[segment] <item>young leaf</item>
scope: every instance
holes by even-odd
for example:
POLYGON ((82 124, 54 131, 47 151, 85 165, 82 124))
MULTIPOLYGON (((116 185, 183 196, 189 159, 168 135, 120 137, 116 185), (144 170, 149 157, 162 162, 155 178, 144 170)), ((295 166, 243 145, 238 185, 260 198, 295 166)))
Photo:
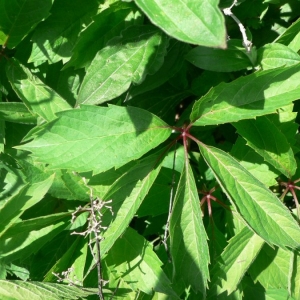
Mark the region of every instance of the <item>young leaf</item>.
POLYGON ((177 297, 170 285, 171 283, 161 268, 162 263, 161 262, 153 250, 151 245, 142 237, 129 227, 121 238, 117 240, 117 241, 104 260, 107 267, 110 271, 115 273, 114 277, 121 277, 126 283, 130 285, 133 290, 140 290, 148 294, 152 294, 153 290, 158 292, 177 297))
POLYGON ((211 288, 209 294, 210 297, 218 295, 226 290, 230 295, 235 290, 236 290, 239 283, 242 279, 245 273, 259 252, 264 243, 263 239, 262 239, 247 227, 244 227, 240 232, 231 239, 218 260, 218 262, 211 271, 212 279, 210 284, 211 288))
POLYGON ((197 67, 202 69, 207 70, 218 72, 231 72, 246 69, 249 67, 253 67, 249 59, 249 58, 245 52, 245 49, 242 45, 242 40, 229 40, 226 49, 215 49, 207 47, 199 46, 194 48, 187 54, 185 58, 191 63, 197 67))
POLYGON ((289 66, 296 64, 300 62, 300 56, 295 52, 285 45, 273 43, 274 44, 267 44, 260 48, 257 53, 257 61, 261 66, 264 70, 276 68, 278 67, 289 66))
POLYGON ((20 64, 17 60, 13 60, 7 67, 7 75, 12 86, 15 91, 30 111, 38 115, 47 121, 55 120, 57 112, 70 109, 72 107, 52 89, 35 76, 25 67, 20 64))
POLYGON ((151 25, 145 26, 132 26, 122 32, 122 37, 118 38, 112 40, 109 46, 98 52, 88 69, 79 93, 77 104, 99 104, 115 98, 120 95, 128 89, 131 83, 141 83, 145 78, 147 74, 153 74, 161 67, 165 55, 168 42, 167 36, 151 25))
POLYGON ((203 157, 214 173, 216 178, 224 191, 234 206, 243 218, 254 231, 268 243, 276 245, 284 249, 288 247, 295 249, 300 248, 300 228, 287 209, 277 197, 259 181, 254 177, 232 157, 225 152, 216 148, 207 146, 201 143, 199 147, 203 157))
POLYGON ((42 162, 49 163, 51 168, 63 168, 83 172, 92 170, 96 173, 103 172, 113 167, 117 168, 131 161, 140 157, 167 139, 171 133, 171 129, 162 121, 157 117, 146 111, 137 108, 113 106, 105 107, 83 106, 78 109, 58 113, 59 118, 48 124, 46 124, 37 132, 33 141, 17 148, 25 150, 31 151, 38 161, 42 162))
POLYGON ((25 0, 4 0, 0 2, 0 45, 4 45, 11 49, 18 45, 21 41, 35 26, 35 25, 41 21, 49 15, 49 11, 52 6, 53 0, 46 0, 42 1, 38 0, 33 0, 29 1, 25 0))
POLYGON ((138 5, 154 24, 158 26, 169 35, 177 39, 187 43, 195 44, 210 47, 215 47, 226 48, 226 37, 224 17, 218 7, 218 1, 214 0, 205 0, 200 3, 196 0, 174 0, 171 2, 160 0, 135 0, 136 4, 138 5))
POLYGON ((186 287, 191 286, 196 293, 200 292, 204 300, 206 296, 206 289, 209 278, 208 266, 209 262, 209 252, 207 242, 207 236, 202 221, 202 214, 195 180, 190 165, 186 162, 179 182, 174 201, 173 209, 170 222, 170 247, 173 263, 173 275, 175 282, 183 280, 186 287))
POLYGON ((269 114, 299 98, 300 98, 300 63, 293 66, 261 71, 252 74, 244 77, 241 77, 229 83, 222 83, 212 89, 204 96, 199 100, 195 102, 190 118, 196 126, 209 125, 213 125, 231 122, 235 122, 240 120, 253 118, 259 116, 269 114))
POLYGON ((248 145, 252 148, 268 162, 274 166, 278 170, 287 177, 290 178, 295 174, 297 168, 297 164, 294 155, 293 151, 285 135, 276 125, 269 116, 258 117, 256 120, 244 120, 237 122, 233 124, 237 130, 240 135, 246 140, 248 145))

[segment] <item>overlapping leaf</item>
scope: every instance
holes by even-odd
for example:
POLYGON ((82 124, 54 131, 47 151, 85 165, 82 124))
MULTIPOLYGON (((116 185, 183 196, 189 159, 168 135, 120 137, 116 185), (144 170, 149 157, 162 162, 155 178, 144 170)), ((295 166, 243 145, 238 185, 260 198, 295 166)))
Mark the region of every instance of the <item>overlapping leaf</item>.
POLYGON ((19 102, 0 102, 0 119, 2 120, 19 123, 23 123, 36 124, 37 120, 37 118, 30 113, 24 104, 19 102))
POLYGON ((34 113, 41 117, 46 121, 50 121, 56 118, 56 113, 60 111, 66 110, 72 107, 59 95, 55 91, 45 84, 38 78, 31 73, 28 69, 20 64, 17 60, 13 60, 7 67, 7 75, 13 88, 18 95, 22 100, 29 110, 34 113))
POLYGON ((179 182, 174 201, 173 209, 170 222, 170 247, 173 263, 173 277, 175 282, 183 280, 186 286, 191 286, 196 293, 200 292, 203 295, 198 297, 205 299, 207 283, 209 279, 208 267, 209 261, 209 252, 207 242, 207 236, 202 221, 202 213, 200 207, 198 193, 192 170, 187 161, 186 163, 179 182))
POLYGON ((149 25, 145 26, 132 26, 122 32, 122 37, 114 39, 109 46, 98 52, 91 64, 83 81, 78 97, 77 104, 98 104, 115 98, 120 95, 128 89, 131 83, 140 83, 144 80, 146 75, 155 73, 162 65, 168 42, 167 36, 153 26, 149 25))
POLYGON ((213 171, 218 181, 236 209, 253 230, 269 244, 274 244, 284 249, 288 247, 295 249, 300 249, 300 228, 287 209, 277 197, 259 181, 255 178, 234 159, 230 155, 223 151, 203 144, 199 144, 200 151, 207 163, 213 171))
POLYGON ((154 24, 158 26, 168 34, 173 37, 184 42, 194 44, 210 47, 217 47, 226 48, 226 38, 224 18, 218 7, 218 1, 214 0, 205 0, 200 2, 196 0, 175 0, 171 1, 157 0, 135 0, 136 4, 138 5, 154 24))
POLYGON ((292 66, 257 72, 247 76, 239 78, 231 83, 222 83, 211 89, 208 93, 195 103, 190 118, 196 126, 207 125, 212 125, 240 121, 238 120, 248 119, 263 115, 269 114, 299 98, 300 98, 300 63, 292 66))
POLYGON ((82 106, 78 109, 62 112, 58 114, 59 118, 51 123, 43 125, 40 130, 34 134, 34 141, 19 147, 20 149, 31 151, 33 155, 38 161, 50 164, 50 168, 62 168, 80 171, 93 171, 97 173, 103 172, 113 167, 119 167, 133 160, 138 158, 167 139, 171 133, 171 129, 166 127, 167 125, 157 117, 146 111, 137 108, 112 106, 106 107, 82 106))
POLYGON ((2 0, 0 3, 0 45, 5 45, 9 48, 13 48, 20 43, 23 38, 35 27, 35 25, 41 21, 49 15, 49 10, 51 9, 53 0, 46 0, 42 1, 38 0, 30 0, 32 1, 24 0, 2 0))

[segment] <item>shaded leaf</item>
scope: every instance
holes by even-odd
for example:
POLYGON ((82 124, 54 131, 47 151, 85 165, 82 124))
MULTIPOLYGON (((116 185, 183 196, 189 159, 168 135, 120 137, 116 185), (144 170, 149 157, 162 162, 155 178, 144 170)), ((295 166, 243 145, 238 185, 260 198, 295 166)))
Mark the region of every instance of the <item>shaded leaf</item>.
POLYGON ((207 282, 209 279, 208 267, 209 261, 209 251, 207 243, 207 236, 202 221, 202 214, 195 180, 190 165, 186 161, 178 186, 175 197, 170 223, 170 247, 173 264, 173 275, 175 282, 183 280, 187 288, 190 285, 195 292, 201 292, 203 300, 206 295, 207 282))
POLYGON ((46 121, 50 121, 57 118, 56 113, 60 111, 67 110, 71 108, 69 104, 59 95, 55 91, 45 84, 38 78, 30 72, 27 68, 23 66, 15 59, 12 64, 8 64, 7 71, 7 75, 13 88, 18 95, 22 100, 29 110, 34 113, 41 117, 46 121))
POLYGON ((53 0, 46 0, 42 1, 38 0, 4 0, 0 2, 0 45, 6 45, 9 49, 13 48, 18 45, 25 36, 41 21, 49 15, 49 11, 52 6, 53 0))
POLYGON ((89 67, 80 89, 78 97, 77 104, 99 104, 112 99, 120 95, 128 89, 131 83, 140 83, 144 80, 146 75, 155 73, 161 66, 165 55, 168 42, 166 35, 153 26, 149 25, 145 26, 133 26, 123 31, 121 37, 113 39, 109 46, 99 51, 89 67))
POLYGON ((300 63, 290 67, 285 67, 257 72, 244 77, 241 77, 229 83, 222 83, 212 89, 204 96, 194 104, 190 118, 196 126, 209 125, 213 125, 231 122, 235 122, 244 119, 248 119, 263 115, 269 114, 299 98, 300 98, 300 63))
POLYGON ((37 120, 37 118, 30 113, 24 104, 19 102, 0 102, 0 119, 6 121, 19 123, 36 124, 37 120))
POLYGON ((205 0, 200 3, 196 0, 173 0, 172 2, 160 0, 135 0, 136 4, 138 5, 154 24, 158 26, 169 35, 183 42, 211 47, 215 47, 226 48, 226 38, 224 18, 218 7, 218 1, 214 0, 205 0))
POLYGON ((217 180, 238 212, 253 230, 268 243, 276 245, 284 249, 288 247, 296 249, 300 247, 300 233, 299 226, 293 218, 288 210, 276 196, 259 181, 255 178, 233 158, 225 152, 216 148, 207 146, 201 143, 199 146, 201 153, 207 163, 213 171, 217 180))

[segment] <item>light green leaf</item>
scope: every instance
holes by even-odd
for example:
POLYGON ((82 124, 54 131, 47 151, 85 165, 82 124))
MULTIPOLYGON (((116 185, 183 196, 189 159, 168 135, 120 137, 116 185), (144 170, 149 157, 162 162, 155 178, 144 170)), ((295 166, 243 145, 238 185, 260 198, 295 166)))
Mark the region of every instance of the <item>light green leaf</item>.
POLYGON ((59 213, 51 215, 27 220, 13 224, 1 237, 0 242, 0 258, 6 261, 12 261, 18 258, 26 258, 33 253, 36 253, 45 243, 50 241, 67 226, 71 218, 70 213, 59 213))
POLYGON ((233 124, 237 130, 238 133, 246 140, 248 145, 253 149, 267 161, 283 174, 290 179, 295 173, 297 168, 297 164, 294 155, 293 151, 284 133, 280 129, 272 120, 269 116, 258 117, 256 120, 244 120, 237 122, 233 124))
POLYGON ((53 0, 46 0, 42 1, 38 0, 2 0, 0 3, 0 45, 6 45, 9 49, 13 48, 20 43, 23 38, 41 21, 49 15, 49 11, 52 5, 53 0))
POLYGON ((209 280, 208 266, 209 262, 209 252, 207 242, 207 236, 202 221, 202 214, 196 185, 192 170, 186 161, 178 186, 175 197, 170 223, 170 247, 173 263, 173 275, 175 282, 183 280, 186 287, 191 286, 196 293, 200 292, 199 298, 205 298, 206 294, 207 281, 209 280))
POLYGON ((266 290, 270 288, 281 288, 286 289, 290 286, 289 282, 290 278, 290 267, 292 255, 292 251, 287 251, 279 248, 273 249, 269 246, 265 245, 262 249, 255 261, 252 265, 249 270, 251 276, 256 283, 257 279, 260 283, 266 290))
POLYGON ((106 107, 86 106, 79 107, 81 108, 58 113, 59 118, 51 123, 43 125, 40 131, 35 133, 35 137, 33 141, 17 148, 25 150, 31 151, 38 161, 42 162, 49 163, 51 168, 61 168, 84 172, 93 170, 96 173, 103 172, 113 167, 119 167, 131 161, 140 157, 167 139, 171 133, 171 129, 162 121, 157 117, 146 111, 137 108, 113 106, 106 107))
POLYGON ((112 40, 109 46, 98 52, 88 69, 79 92, 77 104, 99 104, 115 98, 120 95, 128 89, 131 83, 141 83, 145 78, 147 74, 153 74, 161 67, 165 55, 168 42, 167 36, 152 25, 142 26, 132 26, 122 32, 122 37, 118 37, 112 40))
POLYGON ((7 75, 12 86, 15 91, 30 111, 38 115, 47 121, 55 120, 57 112, 70 109, 70 105, 59 95, 55 91, 45 84, 38 78, 31 73, 28 69, 20 64, 17 60, 13 60, 10 64, 7 65, 7 75))
POLYGON ((218 260, 218 262, 211 271, 212 277, 211 284, 210 282, 211 288, 209 295, 211 296, 220 294, 226 290, 230 294, 236 290, 245 273, 261 249, 264 243, 263 239, 262 239, 247 227, 244 227, 240 232, 231 239, 218 260))
POLYGON ((82 299, 90 295, 97 294, 98 290, 96 289, 87 289, 83 290, 77 287, 54 283, 49 283, 29 281, 4 280, 0 280, 0 296, 2 300, 22 300, 26 299, 35 300, 60 300, 62 299, 67 300, 71 300, 82 299))
POLYGON ((24 104, 20 102, 0 102, 0 119, 6 121, 20 123, 32 124, 36 124, 37 122, 37 118, 31 113, 28 110, 24 104))
POLYGON ((218 72, 231 72, 246 69, 249 67, 253 67, 246 53, 243 45, 241 40, 233 40, 228 40, 227 49, 215 49, 207 47, 199 46, 192 49, 185 57, 188 61, 197 67, 206 70, 218 72))
POLYGON ((231 202, 242 217, 254 231, 268 243, 276 245, 284 249, 288 247, 295 249, 300 248, 300 228, 287 209, 277 197, 259 181, 254 177, 232 157, 225 152, 216 148, 207 146, 201 143, 199 147, 203 157, 214 173, 216 178, 231 202))
POLYGON ((258 57, 257 56, 257 61, 261 66, 264 70, 276 68, 280 67, 284 67, 290 66, 296 64, 300 62, 300 56, 295 52, 285 45, 273 43, 274 44, 267 44, 260 48, 257 53, 258 57))
POLYGON ((209 125, 213 125, 231 122, 235 122, 240 120, 253 118, 259 116, 269 114, 299 98, 300 98, 300 64, 292 66, 274 69, 270 70, 260 71, 238 79, 229 83, 222 83, 211 89, 208 93, 195 103, 190 118, 196 126, 209 125))
POLYGON ((299 300, 300 298, 300 257, 298 253, 294 253, 293 262, 293 270, 291 280, 291 293, 293 297, 297 300, 299 300))
POLYGON ((160 152, 147 158, 146 158, 127 172, 115 182, 103 198, 106 200, 112 200, 111 206, 114 215, 113 220, 109 223, 112 218, 110 209, 103 214, 103 218, 108 218, 108 228, 103 235, 104 239, 101 243, 101 249, 102 253, 106 253, 112 246, 118 238, 125 230, 128 226, 136 213, 140 205, 149 191, 160 171, 162 165, 154 166, 159 162, 160 156, 164 153, 160 152))
POLYGON ((31 185, 27 185, 20 190, 19 193, 6 200, 5 204, 1 207, 0 214, 0 237, 12 226, 17 219, 21 216, 23 212, 37 203, 41 200, 49 189, 53 182, 54 176, 50 176, 49 178, 41 182, 31 185))
POLYGON ((161 268, 162 263, 153 250, 151 244, 129 227, 124 234, 122 238, 118 239, 105 258, 104 262, 110 272, 115 273, 114 277, 120 277, 134 290, 140 290, 148 294, 152 294, 153 291, 160 292, 172 296, 176 296, 173 290, 170 286, 171 283, 161 268))
POLYGON ((224 18, 218 7, 218 0, 204 0, 200 2, 196 0, 175 0, 171 1, 157 0, 135 0, 136 4, 140 7, 153 23, 159 27, 169 35, 183 42, 211 47, 215 47, 226 48, 226 32, 224 18))

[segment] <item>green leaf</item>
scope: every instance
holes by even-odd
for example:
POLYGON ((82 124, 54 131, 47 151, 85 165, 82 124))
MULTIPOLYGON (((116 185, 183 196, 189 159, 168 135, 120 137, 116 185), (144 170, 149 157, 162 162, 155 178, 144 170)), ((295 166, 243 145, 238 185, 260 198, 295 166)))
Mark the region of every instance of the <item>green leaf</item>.
POLYGON ((178 184, 173 207, 170 223, 170 247, 173 263, 173 278, 177 281, 183 280, 186 287, 191 286, 196 293, 200 292, 204 300, 206 296, 206 289, 209 278, 208 266, 209 262, 209 252, 207 242, 207 236, 202 221, 202 214, 195 180, 190 165, 186 162, 178 184))
POLYGON ((280 129, 272 120, 269 116, 258 117, 256 120, 244 120, 233 124, 237 130, 238 133, 246 140, 248 145, 252 148, 268 162, 272 165, 283 174, 290 179, 295 173, 297 168, 297 164, 294 155, 293 151, 284 133, 280 129))
POLYGON ((82 299, 86 297, 97 293, 97 289, 87 289, 83 290, 77 287, 54 283, 34 282, 27 281, 5 280, 0 280, 0 295, 2 300, 22 300, 26 299, 37 300, 57 300, 66 299, 64 300, 82 299))
POLYGON ((300 62, 300 56, 295 52, 285 45, 273 43, 274 44, 267 44, 260 48, 257 53, 258 57, 257 56, 257 61, 261 66, 264 70, 276 68, 281 67, 285 67, 290 66, 296 64, 300 62))
POLYGON ((241 40, 233 40, 228 41, 226 49, 215 49, 207 47, 199 46, 192 49, 185 57, 188 61, 197 67, 206 70, 218 72, 231 72, 246 69, 249 67, 253 67, 246 53, 243 45, 241 40))
POLYGON ((46 0, 42 1, 38 0, 2 0, 0 3, 0 45, 4 45, 9 48, 13 48, 18 45, 25 36, 41 21, 49 15, 49 11, 52 6, 53 0, 46 0))
POLYGON ((287 209, 277 197, 233 158, 225 152, 216 148, 207 146, 201 143, 199 147, 203 157, 214 173, 216 178, 231 202, 238 212, 253 230, 268 243, 276 245, 284 249, 288 247, 295 249, 300 248, 300 231, 298 225, 287 209))
POLYGON ((22 100, 27 107, 31 112, 36 114, 44 119, 44 120, 48 121, 55 120, 57 112, 70 109, 70 105, 59 95, 55 91, 45 84, 38 78, 31 73, 28 69, 20 64, 17 60, 13 60, 7 67, 7 75, 13 88, 18 95, 22 100))
POLYGON ((222 83, 212 89, 204 96, 194 104, 190 118, 196 126, 209 125, 213 125, 231 122, 235 122, 240 120, 253 118, 259 116, 269 114, 299 98, 300 98, 300 64, 292 66, 274 69, 270 70, 260 71, 244 77, 241 77, 230 83, 222 83))
POLYGON ((165 55, 168 42, 167 36, 151 25, 145 26, 132 26, 122 32, 122 36, 111 41, 110 45, 98 52, 96 56, 89 67, 79 92, 77 104, 99 104, 117 97, 127 90, 132 82, 137 84, 142 82, 145 78, 147 74, 153 74, 161 67, 165 55))
POLYGON ((25 210, 31 207, 40 201, 44 196, 49 189, 53 182, 54 176, 50 176, 49 178, 41 182, 35 184, 27 185, 20 190, 19 193, 6 200, 5 204, 1 207, 0 214, 0 238, 5 232, 5 231, 9 229, 14 223, 22 214, 25 210))
POLYGON ((173 290, 170 286, 171 283, 161 268, 162 263, 153 250, 151 244, 129 227, 121 238, 117 240, 115 244, 106 257, 105 257, 104 262, 109 270, 115 274, 114 277, 121 278, 135 291, 140 290, 147 294, 152 294, 154 291, 163 293, 172 296, 176 296, 173 290))
POLYGON ((103 235, 104 239, 101 243, 101 249, 102 253, 106 253, 112 246, 118 238, 126 229, 135 215, 140 205, 149 191, 159 173, 161 168, 161 163, 157 167, 156 165, 163 153, 159 151, 159 153, 146 158, 127 172, 115 182, 103 198, 106 200, 113 200, 111 205, 114 218, 111 217, 111 211, 107 210, 103 215, 103 218, 108 218, 107 229, 103 235))
POLYGON ((200 45, 210 47, 215 47, 226 48, 226 34, 224 18, 218 7, 218 1, 214 0, 206 0, 200 2, 196 0, 174 0, 171 2, 160 0, 135 0, 136 3, 143 11, 153 23, 159 27, 169 35, 177 39, 187 43, 200 45))
POLYGON ((51 11, 51 16, 45 21, 39 24, 32 37, 33 45, 31 54, 27 62, 33 62, 36 66, 46 61, 47 61, 51 64, 61 60, 65 63, 70 59, 74 45, 82 28, 82 25, 91 22, 91 17, 97 13, 98 5, 98 0, 91 0, 82 5, 82 0, 65 0, 62 2, 55 1, 51 11))
POLYGON ((11 122, 22 123, 32 124, 36 124, 37 122, 37 118, 30 113, 24 104, 19 102, 0 102, 0 119, 11 122))
POLYGON ((293 262, 293 268, 291 280, 291 292, 292 296, 296 299, 300 299, 300 257, 298 253, 294 253, 293 262))
POLYGON ((136 24, 138 19, 142 18, 136 7, 133 3, 123 3, 118 1, 110 6, 99 14, 93 18, 93 22, 83 31, 81 32, 77 42, 72 51, 73 53, 71 58, 65 68, 73 66, 77 68, 88 67, 98 51, 104 47, 109 40, 119 35, 121 31, 132 25, 136 24), (94 39, 96 35, 98 39, 94 39))
POLYGON ((58 114, 59 118, 51 123, 43 125, 36 135, 33 141, 17 148, 25 150, 31 151, 38 161, 42 162, 49 163, 51 168, 61 168, 84 172, 93 170, 96 173, 103 172, 113 167, 119 167, 131 161, 140 157, 167 139, 171 133, 171 129, 166 127, 167 125, 157 117, 146 111, 137 108, 113 106, 106 107, 82 106, 78 109, 62 112, 58 114))
POLYGON ((292 254, 294 253, 279 248, 273 249, 269 246, 265 245, 257 257, 254 264, 250 267, 249 272, 251 276, 256 283, 257 279, 260 283, 266 290, 270 288, 280 288, 287 289, 290 285, 290 269, 292 254))
POLYGON ((226 290, 230 294, 236 290, 245 273, 256 257, 261 249, 264 243, 263 239, 262 239, 247 227, 244 227, 240 232, 231 239, 219 258, 217 263, 211 271, 212 277, 211 284, 211 289, 208 296, 218 295, 226 290))

